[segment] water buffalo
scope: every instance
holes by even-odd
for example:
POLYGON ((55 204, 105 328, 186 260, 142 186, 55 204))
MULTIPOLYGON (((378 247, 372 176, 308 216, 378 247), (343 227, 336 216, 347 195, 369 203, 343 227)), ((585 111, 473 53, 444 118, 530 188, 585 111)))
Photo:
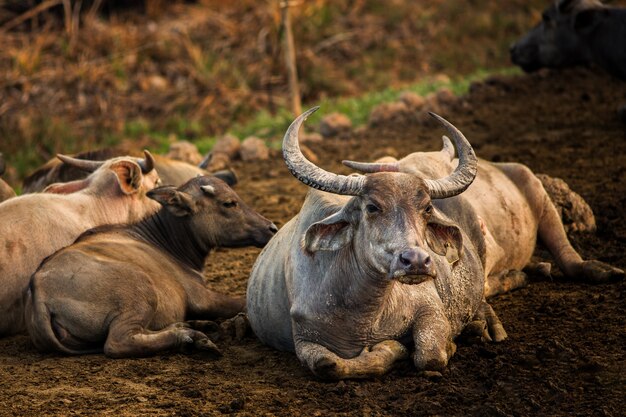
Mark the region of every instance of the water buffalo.
POLYGON ((147 151, 144 159, 126 157, 116 158, 104 162, 98 161, 77 160, 60 155, 64 161, 94 172, 85 179, 62 184, 52 184, 47 189, 49 193, 28 194, 13 198, 0 204, 0 297, 0 337, 24 330, 23 311, 23 298, 30 278, 44 258, 70 244, 84 231, 105 224, 125 223, 138 220, 158 209, 158 203, 146 197, 146 192, 153 189, 159 179, 153 167, 153 159, 147 151))
POLYGON ((231 317, 244 309, 244 299, 230 297, 213 292, 204 286, 201 271, 209 251, 216 246, 235 247, 250 245, 263 247, 277 230, 273 223, 251 209, 221 180, 208 176, 194 178, 180 187, 161 187, 148 192, 148 196, 164 206, 155 214, 131 226, 109 226, 87 232, 72 245, 61 250, 46 260, 31 279, 26 311, 27 327, 34 343, 40 350, 56 350, 70 354, 78 354, 104 350, 105 355, 116 358, 148 355, 175 348, 195 347, 207 350, 217 349, 206 335, 183 324, 183 320, 231 317))
POLYGON ((543 13, 542 21, 512 46, 510 51, 512 62, 528 72, 544 67, 559 68, 595 63, 616 77, 626 80, 626 49, 624 45, 626 38, 626 9, 608 7, 596 0, 560 0, 548 7, 543 13))
MULTIPOLYGON (((56 158, 49 161, 23 180, 23 193, 31 193, 43 191, 47 186, 53 183, 66 182, 84 178, 86 176, 85 172, 70 164, 66 164, 56 158)), ((164 185, 181 185, 195 176, 209 174, 205 169, 182 161, 172 159, 162 156, 154 155, 154 165, 164 185)), ((137 152, 122 148, 105 148, 72 155, 74 158, 100 161, 127 155, 137 156, 137 152)), ((231 186, 237 184, 237 178, 233 171, 223 170, 212 174, 226 182, 231 186)))
POLYGON ((593 280, 604 280, 624 272, 597 261, 583 261, 568 242, 557 213, 538 180, 528 168, 519 164, 493 164, 477 159, 468 141, 453 125, 434 115, 449 130, 458 150, 459 158, 456 164, 452 144, 445 138, 442 152, 414 153, 399 161, 370 164, 345 162, 349 165, 372 174, 343 176, 324 171, 304 158, 298 146, 298 129, 314 108, 297 118, 288 129, 283 142, 283 154, 289 170, 303 183, 313 188, 307 196, 299 214, 283 227, 260 254, 252 270, 247 289, 247 308, 251 327, 262 342, 281 350, 295 351, 299 359, 318 376, 333 379, 366 377, 383 374, 398 360, 408 356, 407 346, 414 346, 413 361, 418 370, 442 370, 455 350, 454 340, 469 322, 482 321, 486 323, 489 337, 496 341, 507 338, 504 329, 484 296, 503 290, 503 285, 516 285, 521 278, 518 271, 529 263, 538 234, 568 276, 583 276, 593 280))
MULTIPOLYGON (((6 200, 15 196, 15 192, 4 180, 0 179, 0 202, 6 200)), ((4 159, 2 153, 0 153, 0 176, 4 174, 6 168, 4 159)))

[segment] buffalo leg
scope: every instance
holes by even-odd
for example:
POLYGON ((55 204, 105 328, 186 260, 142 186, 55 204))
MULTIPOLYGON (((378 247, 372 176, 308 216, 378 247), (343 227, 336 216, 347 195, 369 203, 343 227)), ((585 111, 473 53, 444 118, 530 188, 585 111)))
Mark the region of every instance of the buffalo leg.
POLYGON ((511 270, 507 271, 504 271, 498 274, 489 275, 486 280, 484 297, 490 297, 495 295, 509 292, 516 289, 525 287, 528 283, 528 277, 524 272, 516 270, 511 270))
POLYGON ((449 358, 456 352, 456 346, 452 340, 452 332, 450 324, 446 316, 444 306, 432 281, 429 286, 425 286, 420 294, 420 300, 416 300, 417 309, 412 328, 412 335, 415 347, 413 354, 413 362, 418 371, 440 371, 446 368, 449 358))
POLYGON ((571 245, 564 230, 561 220, 556 209, 544 190, 543 192, 543 211, 539 226, 539 235, 542 240, 554 257, 559 267, 567 277, 574 278, 580 277, 591 283, 601 283, 624 277, 624 271, 599 261, 594 260, 584 261, 581 257, 571 245))
POLYGON ((501 322, 491 306, 487 301, 483 299, 472 321, 476 321, 486 323, 482 326, 483 332, 481 335, 485 340, 489 341, 500 342, 504 340, 508 337, 506 332, 501 322))
POLYGON ((205 334, 190 328, 186 323, 175 323, 159 331, 151 331, 146 329, 137 321, 127 321, 122 317, 118 317, 110 324, 108 336, 104 346, 104 353, 108 356, 114 358, 149 356, 163 351, 176 350, 187 351, 193 348, 219 354, 219 350, 205 334))
POLYGON ((335 379, 364 378, 380 376, 388 372, 396 361, 408 358, 408 351, 400 342, 393 340, 387 340, 377 344, 370 348, 366 347, 356 358, 346 359, 340 357, 321 345, 310 342, 296 341, 296 353, 301 362, 307 365, 312 372, 317 376, 324 379, 335 379))
POLYGON ((196 282, 185 282, 185 289, 188 299, 188 313, 195 318, 200 319, 229 318, 234 316, 245 310, 245 299, 241 297, 233 297, 215 292, 205 287, 202 283, 196 282))

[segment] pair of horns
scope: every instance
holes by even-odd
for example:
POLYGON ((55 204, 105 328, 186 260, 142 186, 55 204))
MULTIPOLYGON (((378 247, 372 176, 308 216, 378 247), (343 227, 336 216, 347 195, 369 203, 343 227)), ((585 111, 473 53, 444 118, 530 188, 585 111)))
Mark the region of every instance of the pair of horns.
MULTIPOLYGON (((289 127, 284 137, 283 144, 283 156, 289 170, 298 180, 311 187, 336 194, 357 196, 363 194, 366 179, 364 175, 352 176, 347 176, 330 173, 315 165, 305 158, 300 149, 298 141, 298 133, 301 126, 308 116, 320 108, 315 106, 296 118, 289 127)), ((458 150, 459 162, 457 167, 452 174, 444 178, 435 180, 424 179, 432 199, 441 199, 451 197, 462 193, 473 181, 477 172, 477 158, 469 142, 457 128, 447 121, 434 113, 429 114, 440 122, 450 134, 458 150)), ((368 173, 385 171, 396 172, 400 170, 399 163, 383 164, 342 161, 347 166, 368 173)))
MULTIPOLYGON (((61 160, 62 162, 87 172, 93 172, 102 166, 106 161, 97 161, 87 160, 75 158, 60 154, 57 154, 57 158, 61 160)), ((147 174, 154 169, 154 158, 148 150, 144 150, 144 154, 145 158, 136 160, 139 166, 140 166, 143 174, 147 174)))

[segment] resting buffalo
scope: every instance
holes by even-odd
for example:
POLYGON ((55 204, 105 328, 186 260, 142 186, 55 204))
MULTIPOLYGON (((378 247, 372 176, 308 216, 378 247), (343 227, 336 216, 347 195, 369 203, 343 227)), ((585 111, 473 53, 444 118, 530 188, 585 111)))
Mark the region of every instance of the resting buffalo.
MULTIPOLYGON (((66 164, 56 158, 49 161, 23 181, 23 193, 31 193, 43 191, 49 185, 53 183, 66 182, 84 178, 86 176, 85 172, 70 164, 66 164)), ((154 158, 154 165, 164 185, 181 185, 195 176, 209 174, 205 169, 182 161, 171 159, 157 154, 154 158)), ((127 155, 136 156, 135 152, 120 148, 106 148, 97 150, 84 152, 74 155, 74 158, 100 161, 127 155)), ((231 186, 237 184, 237 179, 233 171, 223 170, 212 174, 223 180, 231 186)))
POLYGON ((626 49, 623 45, 626 41, 626 9, 608 7, 596 0, 560 0, 548 7, 543 13, 542 21, 534 28, 511 47, 511 58, 514 64, 529 72, 545 67, 552 68, 560 68, 595 63, 616 77, 626 80, 626 49))
POLYGON ((283 227, 260 254, 252 270, 247 291, 247 307, 251 327, 262 342, 279 349, 291 351, 318 376, 333 379, 366 377, 383 374, 398 360, 408 356, 408 346, 413 346, 413 361, 418 370, 439 370, 445 367, 455 348, 453 341, 470 321, 486 322, 489 337, 496 341, 505 339, 506 333, 492 309, 485 301, 485 296, 518 284, 523 278, 519 270, 529 263, 538 234, 567 276, 606 280, 624 272, 597 261, 583 261, 568 241, 557 213, 538 180, 526 166, 511 163, 493 164, 477 159, 468 141, 454 126, 433 114, 449 131, 458 149, 458 166, 451 142, 445 138, 442 152, 413 153, 401 160, 370 164, 345 162, 349 165, 371 174, 344 176, 325 171, 305 159, 298 146, 298 129, 314 108, 296 119, 289 128, 283 141, 283 154, 289 170, 303 183, 315 189, 309 192, 299 214, 283 227))
MULTIPOLYGON (((0 202, 6 200, 15 196, 15 192, 4 180, 0 179, 0 202)), ((0 153, 0 176, 4 174, 5 170, 5 162, 2 153, 0 153)))
POLYGON ((207 350, 217 349, 204 333, 185 326, 183 320, 231 317, 244 309, 244 300, 215 293, 204 286, 201 271, 209 251, 216 246, 237 247, 249 245, 264 246, 277 230, 273 223, 251 209, 222 181, 213 177, 196 177, 180 187, 161 187, 148 192, 148 196, 163 205, 157 213, 131 226, 109 226, 87 232, 72 245, 59 251, 44 262, 31 279, 26 310, 27 327, 35 345, 41 350, 56 350, 70 354, 78 354, 104 350, 105 355, 112 357, 144 356, 175 348, 195 347, 207 350))
POLYGON ((0 337, 24 330, 23 311, 23 298, 30 278, 44 258, 70 244, 84 231, 105 224, 126 223, 138 220, 158 209, 158 204, 145 196, 154 187, 159 179, 154 169, 151 155, 147 151, 145 159, 125 157, 112 159, 105 162, 78 160, 59 155, 64 161, 94 172, 85 179, 62 184, 52 184, 47 189, 50 193, 29 194, 13 198, 0 204, 0 302, 0 337))

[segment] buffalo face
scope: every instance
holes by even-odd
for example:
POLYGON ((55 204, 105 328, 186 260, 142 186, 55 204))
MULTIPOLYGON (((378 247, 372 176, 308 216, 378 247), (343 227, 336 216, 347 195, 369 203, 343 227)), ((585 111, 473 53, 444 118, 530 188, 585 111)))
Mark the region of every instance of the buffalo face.
POLYGON ((512 62, 527 72, 535 71, 541 68, 563 68, 591 62, 590 53, 583 38, 593 27, 597 20, 595 16, 602 6, 599 2, 592 0, 562 0, 547 8, 542 15, 542 21, 529 32, 510 47, 510 54, 512 62))
POLYGON ((359 265, 373 276, 382 276, 407 284, 417 284, 436 277, 436 262, 434 257, 461 253, 462 243, 460 231, 456 226, 448 224, 440 217, 434 208, 427 188, 423 180, 412 175, 400 173, 376 173, 367 177, 363 194, 352 199, 338 212, 310 226, 304 236, 304 248, 307 253, 313 254, 318 251, 329 251, 340 250, 345 247, 351 247, 359 265))
POLYGON ((277 227, 270 221, 252 209, 223 181, 213 176, 200 176, 195 178, 178 188, 170 186, 160 187, 150 192, 149 196, 163 205, 173 214, 178 217, 185 217, 200 245, 214 247, 220 246, 227 247, 235 247, 252 246, 261 247, 265 246, 277 231, 277 227))

